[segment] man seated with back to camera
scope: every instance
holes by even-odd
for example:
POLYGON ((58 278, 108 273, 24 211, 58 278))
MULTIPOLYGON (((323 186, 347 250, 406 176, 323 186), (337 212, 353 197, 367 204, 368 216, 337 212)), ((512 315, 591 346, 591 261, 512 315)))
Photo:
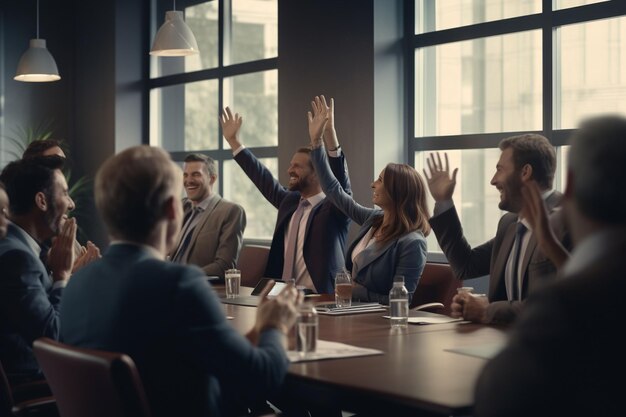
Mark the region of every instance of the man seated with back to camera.
POLYGON ((126 353, 135 361, 143 382, 152 411, 155 416, 228 416, 245 414, 247 405, 260 398, 271 397, 282 384, 289 363, 285 352, 286 336, 296 319, 297 306, 303 298, 293 286, 288 286, 275 298, 262 302, 257 309, 256 322, 247 339, 228 324, 219 299, 199 267, 166 262, 165 256, 176 242, 183 214, 180 198, 182 187, 182 172, 163 149, 137 145, 108 159, 98 171, 95 183, 96 205, 113 241, 103 257, 78 271, 67 288, 61 310, 63 341, 71 345, 126 353))

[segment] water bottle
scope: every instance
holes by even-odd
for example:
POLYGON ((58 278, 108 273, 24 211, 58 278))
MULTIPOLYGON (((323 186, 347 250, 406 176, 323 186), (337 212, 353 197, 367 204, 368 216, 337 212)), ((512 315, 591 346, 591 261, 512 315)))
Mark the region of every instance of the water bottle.
POLYGON ((297 334, 296 339, 297 350, 301 356, 306 356, 308 353, 315 352, 318 338, 318 327, 319 323, 317 311, 311 302, 304 302, 299 308, 296 329, 297 334))
POLYGON ((389 293, 390 317, 392 327, 406 327, 408 322, 408 309, 409 307, 408 292, 404 285, 404 276, 396 275, 393 280, 393 286, 389 293))

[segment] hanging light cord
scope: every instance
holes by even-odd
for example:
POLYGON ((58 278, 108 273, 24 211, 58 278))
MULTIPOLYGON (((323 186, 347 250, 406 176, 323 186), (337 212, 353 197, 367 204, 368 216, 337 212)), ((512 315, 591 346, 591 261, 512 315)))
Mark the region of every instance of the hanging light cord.
POLYGON ((36 38, 39 39, 39 0, 37 0, 37 30, 37 34, 36 38))

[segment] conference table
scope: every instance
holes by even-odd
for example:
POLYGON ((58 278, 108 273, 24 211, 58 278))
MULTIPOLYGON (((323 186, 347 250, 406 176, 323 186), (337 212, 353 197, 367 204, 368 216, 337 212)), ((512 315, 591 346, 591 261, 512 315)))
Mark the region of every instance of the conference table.
MULTIPOLYGON (((383 317, 385 311, 337 316, 319 315, 319 339, 379 350, 384 352, 378 355, 299 362, 290 365, 285 385, 288 395, 304 406, 338 408, 349 412, 379 415, 443 416, 470 415, 472 411, 474 386, 480 371, 489 357, 506 343, 507 336, 506 328, 461 322, 423 325, 410 324, 404 329, 391 328, 389 320, 383 317)), ((235 328, 244 333, 251 328, 255 320, 256 308, 230 304, 223 304, 224 311, 235 328)), ((223 294, 223 288, 216 286, 217 294, 223 294)), ((249 293, 251 289, 242 287, 242 293, 249 293)), ((429 313, 411 312, 412 315, 429 313)))

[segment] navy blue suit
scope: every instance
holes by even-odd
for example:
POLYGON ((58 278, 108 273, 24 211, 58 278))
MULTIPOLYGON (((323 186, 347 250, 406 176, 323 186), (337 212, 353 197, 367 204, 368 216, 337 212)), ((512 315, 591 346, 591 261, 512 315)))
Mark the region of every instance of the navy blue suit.
POLYGON ((32 343, 36 338, 44 336, 58 340, 59 330, 59 315, 58 311, 63 288, 52 289, 53 284, 43 263, 35 254, 16 225, 9 223, 6 238, 0 241, 0 359, 10 379, 16 379, 39 375, 39 368, 32 352, 32 343))
POLYGON ((287 371, 288 361, 281 343, 281 333, 275 329, 268 329, 261 334, 257 348, 228 324, 220 302, 207 280, 204 272, 197 267, 170 263, 156 259, 146 248, 131 244, 113 244, 101 259, 86 266, 74 275, 66 289, 61 307, 62 328, 61 335, 63 341, 72 345, 127 353, 135 362, 142 378, 154 416, 211 416, 232 415, 236 413, 231 407, 251 403, 254 394, 268 397, 279 387, 287 371))
MULTIPOLYGON (((350 222, 349 217, 340 210, 328 199, 324 199, 321 203, 315 206, 309 216, 306 227, 303 249, 304 260, 308 271, 318 293, 334 293, 334 275, 344 267, 344 255, 346 239, 350 222)), ((281 278, 284 264, 284 242, 285 231, 293 214, 298 206, 301 196, 300 192, 290 191, 281 185, 248 149, 244 149, 235 156, 235 160, 271 204, 279 210, 265 273, 266 277, 281 278)), ((346 193, 351 194, 351 190, 347 168, 343 154, 339 157, 329 159, 331 168, 334 175, 346 193)))

